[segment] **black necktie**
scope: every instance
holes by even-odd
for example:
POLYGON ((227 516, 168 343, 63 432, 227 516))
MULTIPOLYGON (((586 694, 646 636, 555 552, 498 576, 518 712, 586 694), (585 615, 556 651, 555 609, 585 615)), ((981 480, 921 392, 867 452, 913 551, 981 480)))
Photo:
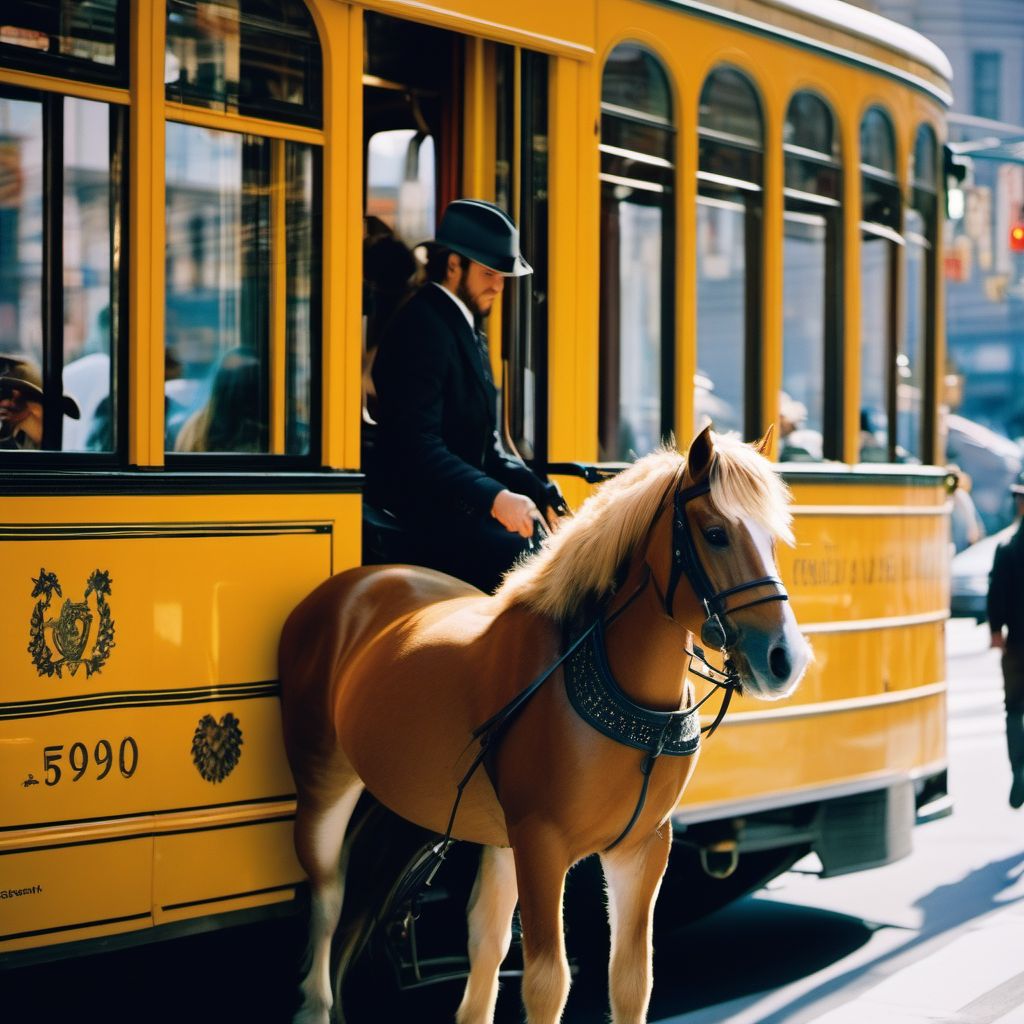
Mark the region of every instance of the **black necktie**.
POLYGON ((489 385, 494 386, 486 337, 481 331, 475 329, 474 334, 477 344, 478 354, 484 379, 489 385))

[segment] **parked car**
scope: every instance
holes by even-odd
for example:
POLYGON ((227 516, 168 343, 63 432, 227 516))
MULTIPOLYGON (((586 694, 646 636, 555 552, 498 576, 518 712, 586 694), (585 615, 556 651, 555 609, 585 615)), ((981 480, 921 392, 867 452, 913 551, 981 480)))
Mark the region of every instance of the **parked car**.
POLYGON ((953 557, 951 565, 951 616, 956 617, 973 617, 979 622, 985 621, 989 576, 997 547, 1012 536, 1019 526, 1014 523, 968 547, 953 557))

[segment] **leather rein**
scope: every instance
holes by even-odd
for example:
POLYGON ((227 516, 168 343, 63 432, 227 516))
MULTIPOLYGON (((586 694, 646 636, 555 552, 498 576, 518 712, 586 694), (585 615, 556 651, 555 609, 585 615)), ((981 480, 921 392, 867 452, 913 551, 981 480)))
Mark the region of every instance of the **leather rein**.
MULTIPOLYGON (((778 576, 765 576, 716 592, 698 554, 687 509, 688 502, 710 492, 710 481, 707 477, 701 482, 688 488, 677 488, 673 498, 672 565, 663 603, 666 614, 671 618, 675 593, 682 576, 686 575, 707 616, 701 628, 701 640, 707 646, 720 650, 725 656, 724 672, 709 664, 701 647, 692 644, 689 672, 712 684, 713 688, 694 705, 667 712, 633 706, 649 726, 642 743, 601 726, 584 713, 582 717, 616 741, 645 751, 640 767, 643 778, 636 807, 624 829, 604 852, 612 850, 626 838, 642 814, 655 761, 662 755, 692 756, 697 746, 683 743, 674 749, 669 740, 673 734, 679 735, 684 721, 695 715, 718 688, 724 690, 723 700, 715 719, 697 733, 711 735, 723 720, 740 679, 728 656, 739 635, 727 616, 743 609, 771 601, 788 601, 788 594, 778 576), (775 588, 775 592, 729 607, 728 599, 745 592, 768 586, 775 588), (692 664, 693 657, 702 664, 697 669, 692 664)), ((625 602, 606 618, 603 611, 521 692, 474 731, 471 740, 480 742, 480 749, 459 784, 444 838, 433 851, 435 863, 424 884, 430 885, 453 842, 451 836, 463 792, 480 765, 495 749, 504 729, 555 670, 579 653, 586 641, 594 635, 603 655, 604 633, 654 579, 649 567, 644 579, 625 602)), ((602 672, 604 684, 621 711, 623 696, 608 672, 602 672)))

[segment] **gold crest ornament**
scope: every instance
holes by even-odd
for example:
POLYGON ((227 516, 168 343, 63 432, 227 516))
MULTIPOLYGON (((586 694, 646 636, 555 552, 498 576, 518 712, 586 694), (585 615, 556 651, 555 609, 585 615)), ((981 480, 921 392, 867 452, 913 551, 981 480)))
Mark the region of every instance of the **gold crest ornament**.
POLYGON ((41 568, 39 578, 33 578, 34 588, 31 596, 38 599, 31 618, 29 650, 39 676, 61 676, 65 666, 73 676, 84 665, 88 677, 101 669, 114 645, 114 624, 107 599, 111 592, 111 579, 108 571, 95 570, 89 577, 83 600, 78 603, 66 598, 56 618, 47 618, 53 596, 64 597, 57 575, 41 568), (85 656, 95 616, 99 623, 90 656, 85 656), (46 630, 51 630, 52 649, 47 641, 46 630), (90 595, 94 595, 95 615, 90 606, 90 595), (55 660, 53 647, 61 657, 55 660))
POLYGON ((203 715, 196 728, 192 743, 192 759, 202 778, 209 782, 218 783, 226 779, 240 759, 243 740, 238 720, 232 713, 225 713, 218 723, 212 715, 203 715))

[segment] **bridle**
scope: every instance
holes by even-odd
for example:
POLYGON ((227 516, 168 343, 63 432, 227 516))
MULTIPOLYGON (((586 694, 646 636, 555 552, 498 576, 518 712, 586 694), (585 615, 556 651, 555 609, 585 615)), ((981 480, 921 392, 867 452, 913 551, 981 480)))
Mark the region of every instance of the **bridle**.
POLYGON ((706 619, 701 628, 701 641, 706 646, 726 652, 736 643, 737 631, 727 617, 740 610, 771 601, 788 601, 788 594, 782 581, 776 576, 764 576, 718 591, 714 588, 698 554, 686 506, 692 499, 710 493, 710 480, 707 476, 703 481, 690 487, 677 489, 673 498, 672 563, 664 600, 666 614, 671 617, 675 593, 681 578, 686 575, 706 612, 706 619), (776 587, 776 592, 729 607, 728 599, 738 594, 766 586, 776 587))

